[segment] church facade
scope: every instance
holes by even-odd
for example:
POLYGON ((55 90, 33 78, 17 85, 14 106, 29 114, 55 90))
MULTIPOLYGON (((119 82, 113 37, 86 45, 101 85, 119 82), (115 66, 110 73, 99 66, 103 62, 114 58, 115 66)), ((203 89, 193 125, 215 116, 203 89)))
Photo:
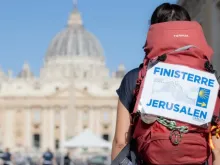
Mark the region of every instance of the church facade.
POLYGON ((116 90, 119 86, 122 78, 125 74, 125 68, 121 64, 116 72, 109 76, 109 71, 105 64, 105 60, 102 47, 100 43, 96 37, 85 29, 79 12, 76 7, 70 15, 66 28, 57 34, 52 40, 46 53, 43 65, 40 71, 40 75, 37 77, 32 73, 29 65, 25 63, 21 71, 17 76, 13 76, 10 70, 7 74, 0 70, 0 144, 3 149, 7 147, 12 150, 19 149, 24 149, 29 152, 34 151, 42 151, 48 148, 54 151, 62 149, 62 143, 86 129, 90 129, 97 135, 109 141, 113 140, 116 119, 117 99, 116 90))

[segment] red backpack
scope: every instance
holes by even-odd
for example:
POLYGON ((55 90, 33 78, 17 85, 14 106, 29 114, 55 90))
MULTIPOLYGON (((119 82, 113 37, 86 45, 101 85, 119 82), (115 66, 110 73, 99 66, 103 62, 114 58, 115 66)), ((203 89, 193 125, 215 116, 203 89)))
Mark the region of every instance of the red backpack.
MULTIPOLYGON (((145 50, 147 55, 145 56, 144 61, 140 68, 139 75, 136 85, 136 88, 134 93, 135 97, 135 105, 132 115, 133 133, 133 137, 137 154, 141 164, 154 164, 179 165, 188 164, 192 165, 197 164, 202 164, 208 161, 210 165, 212 164, 212 153, 208 142, 208 138, 210 130, 210 124, 204 127, 200 127, 183 122, 172 120, 166 118, 158 117, 157 120, 150 124, 143 122, 138 111, 138 107, 143 88, 148 66, 151 60, 172 64, 187 66, 198 70, 210 72, 214 74, 215 72, 210 62, 213 52, 206 42, 201 26, 197 22, 179 21, 174 22, 169 22, 152 25, 149 30, 145 50), (173 51, 177 49, 179 51, 173 51)), ((217 120, 219 115, 220 105, 220 100, 218 96, 213 116, 213 124, 217 124, 217 120)))

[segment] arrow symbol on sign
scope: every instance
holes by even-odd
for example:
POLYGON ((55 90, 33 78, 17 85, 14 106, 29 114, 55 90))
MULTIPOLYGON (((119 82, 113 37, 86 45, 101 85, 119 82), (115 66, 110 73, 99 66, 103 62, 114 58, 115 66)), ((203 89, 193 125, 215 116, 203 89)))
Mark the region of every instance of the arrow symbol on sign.
POLYGON ((207 104, 203 102, 201 103, 196 103, 202 106, 203 107, 207 106, 205 105, 207 104))

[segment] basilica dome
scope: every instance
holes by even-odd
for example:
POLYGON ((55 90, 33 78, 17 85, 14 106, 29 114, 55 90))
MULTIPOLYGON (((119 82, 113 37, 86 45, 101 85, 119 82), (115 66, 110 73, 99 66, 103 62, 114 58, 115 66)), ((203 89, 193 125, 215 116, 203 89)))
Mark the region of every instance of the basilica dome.
POLYGON ((105 64, 105 60, 103 50, 101 45, 99 41, 93 34, 89 32, 84 28, 82 19, 80 14, 76 6, 75 6, 68 20, 67 26, 53 38, 49 46, 44 59, 44 65, 41 69, 40 75, 43 79, 47 79, 51 81, 54 80, 69 79, 72 77, 79 80, 84 79, 102 79, 109 76, 109 71, 105 64))
POLYGON ((103 50, 101 45, 97 38, 91 33, 89 32, 84 28, 82 20, 79 12, 76 7, 71 14, 68 23, 67 27, 62 31, 57 34, 52 40, 47 51, 45 58, 45 60, 47 60, 54 57, 61 56, 78 56, 99 57, 103 57, 103 50))

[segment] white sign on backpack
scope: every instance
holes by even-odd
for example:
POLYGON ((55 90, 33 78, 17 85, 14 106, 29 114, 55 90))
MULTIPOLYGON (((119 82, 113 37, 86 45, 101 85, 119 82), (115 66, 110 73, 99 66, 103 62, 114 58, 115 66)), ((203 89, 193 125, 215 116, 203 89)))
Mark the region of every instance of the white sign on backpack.
POLYGON ((186 66, 170 64, 160 62, 149 69, 148 70, 145 79, 142 93, 141 97, 140 102, 142 106, 144 113, 159 116, 184 122, 199 126, 210 122, 215 108, 216 100, 218 95, 219 85, 215 75, 210 73, 190 68, 186 66))

